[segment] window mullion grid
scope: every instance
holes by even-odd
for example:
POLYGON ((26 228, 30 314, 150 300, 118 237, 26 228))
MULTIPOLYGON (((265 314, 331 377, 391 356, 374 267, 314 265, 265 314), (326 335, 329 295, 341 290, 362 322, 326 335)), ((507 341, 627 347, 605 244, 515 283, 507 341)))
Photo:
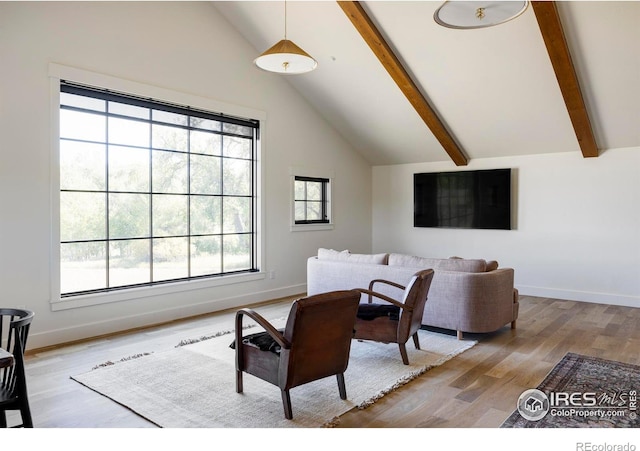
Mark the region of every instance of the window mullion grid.
POLYGON ((321 185, 322 189, 321 200, 321 212, 322 218, 321 216, 322 221, 324 221, 328 220, 327 211, 327 205, 328 201, 327 192, 327 183, 326 181, 322 181, 321 185))
POLYGON ((257 228, 256 223, 257 195, 256 190, 256 174, 255 172, 256 168, 257 154, 256 156, 257 134, 256 130, 254 128, 251 147, 252 151, 251 156, 252 160, 251 169, 251 177, 250 181, 251 185, 251 196, 252 200, 251 213, 251 239, 252 243, 251 248, 251 269, 257 269, 256 252, 257 247, 256 232, 257 228))
POLYGON ((105 285, 108 290, 111 282, 110 277, 110 260, 111 256, 110 249, 110 199, 109 192, 110 188, 109 179, 110 172, 109 167, 109 156, 110 152, 109 133, 109 102, 105 100, 105 134, 104 138, 105 146, 105 205, 105 214, 106 212, 105 221, 106 230, 105 243, 105 253, 106 263, 105 285))
MULTIPOLYGON (((104 170, 105 182, 104 192, 105 200, 105 278, 105 288, 66 293, 62 295, 71 295, 95 292, 103 292, 135 286, 159 283, 164 281, 154 281, 154 222, 153 207, 154 203, 153 176, 154 164, 153 151, 154 147, 153 138, 153 114, 154 108, 150 106, 147 119, 118 114, 110 112, 110 101, 122 101, 118 98, 110 98, 106 100, 105 110, 102 114, 105 118, 104 140, 105 150, 105 166, 104 170), (149 265, 149 282, 138 283, 126 286, 112 287, 111 275, 112 263, 111 242, 126 241, 133 238, 111 238, 111 211, 113 206, 111 202, 110 163, 110 149, 111 145, 109 136, 110 122, 111 117, 147 122, 149 126, 149 144, 145 147, 148 152, 149 170, 149 187, 147 193, 149 200, 148 214, 149 219, 148 236, 134 239, 148 239, 149 265)), ((251 139, 252 162, 250 170, 251 176, 249 190, 252 203, 250 223, 251 247, 249 251, 250 265, 249 271, 256 270, 256 253, 257 239, 256 235, 257 221, 256 183, 257 145, 256 138, 258 130, 254 127, 251 139)), ((193 265, 191 251, 193 240, 191 234, 191 210, 193 206, 191 185, 192 180, 191 171, 192 164, 191 157, 192 130, 194 130, 193 117, 187 111, 188 125, 184 127, 188 130, 187 137, 187 185, 186 189, 187 203, 187 266, 187 278, 193 278, 192 269, 193 265)), ((225 190, 224 168, 228 158, 224 153, 220 151, 220 167, 218 175, 220 179, 220 205, 221 243, 220 254, 221 274, 225 274, 225 254, 223 246, 228 233, 224 229, 224 209, 225 190)), ((236 136, 236 133, 227 133, 221 132, 221 136, 236 136)), ((87 110, 86 112, 95 114, 95 111, 87 110)), ((248 138, 245 134, 237 137, 248 138)), ((80 94, 92 98, 90 94, 80 94)), ((74 191, 73 188, 61 191, 74 191)), ((80 108, 68 107, 68 108, 80 110, 80 108)), ((223 139, 220 145, 223 150, 223 139)), ((67 108, 65 104, 60 108, 67 108)), ((129 146, 126 142, 121 144, 129 146)))
POLYGON ((154 198, 153 193, 153 150, 154 146, 153 137, 153 109, 149 107, 149 115, 148 119, 149 123, 149 169, 149 208, 148 212, 149 218, 149 228, 148 232, 149 240, 149 279, 150 283, 154 283, 154 250, 153 217, 153 202, 154 198))
POLYGON ((190 114, 188 117, 187 146, 187 188, 187 274, 188 278, 192 278, 192 259, 191 246, 192 242, 191 225, 191 148, 191 136, 193 128, 192 125, 192 117, 190 114))
POLYGON ((225 257, 224 246, 226 238, 224 224, 225 226, 224 217, 225 204, 224 185, 224 167, 226 155, 225 156, 224 147, 225 135, 221 133, 220 148, 220 166, 219 170, 220 184, 220 222, 221 226, 220 233, 220 237, 221 273, 225 273, 225 257))
POLYGON ((308 187, 309 181, 305 181, 304 184, 304 221, 307 222, 309 221, 308 216, 309 199, 308 192, 308 187))

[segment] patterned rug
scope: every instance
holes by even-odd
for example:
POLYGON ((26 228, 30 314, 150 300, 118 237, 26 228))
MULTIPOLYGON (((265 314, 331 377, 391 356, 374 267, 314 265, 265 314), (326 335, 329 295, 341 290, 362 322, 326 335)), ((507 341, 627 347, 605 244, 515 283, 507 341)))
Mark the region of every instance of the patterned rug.
POLYGON ((519 398, 517 408, 509 418, 502 424, 501 428, 639 428, 640 424, 637 395, 640 388, 640 366, 571 353, 567 353, 551 371, 537 388, 525 391, 519 398))

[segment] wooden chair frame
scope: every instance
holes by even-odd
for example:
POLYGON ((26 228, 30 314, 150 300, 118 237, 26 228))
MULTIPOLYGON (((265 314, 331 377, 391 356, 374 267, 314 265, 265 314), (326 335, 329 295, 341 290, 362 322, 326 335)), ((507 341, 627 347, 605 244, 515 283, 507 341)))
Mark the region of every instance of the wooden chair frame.
POLYGON ((284 332, 280 331, 258 313, 251 309, 241 309, 237 311, 235 321, 236 379, 236 391, 241 394, 244 390, 243 381, 243 373, 247 373, 280 387, 285 416, 288 420, 293 418, 290 393, 290 389, 325 377, 336 375, 340 398, 347 399, 344 374, 348 365, 349 353, 354 331, 355 317, 361 294, 353 289, 319 294, 296 300, 292 305, 284 332), (280 353, 262 350, 254 346, 243 343, 243 317, 249 317, 261 326, 264 330, 280 347, 280 353))
POLYGON ((434 273, 433 269, 426 269, 418 272, 414 275, 408 285, 404 286, 395 282, 382 279, 375 279, 370 282, 368 289, 356 289, 361 293, 368 295, 368 303, 371 304, 374 297, 400 308, 399 319, 395 320, 385 316, 371 320, 356 318, 356 339, 376 341, 386 343, 397 343, 399 348, 403 363, 408 366, 409 361, 406 349, 406 343, 411 336, 416 349, 420 349, 418 331, 421 326, 422 317, 428 293, 434 273), (373 290, 376 283, 382 283, 404 291, 402 302, 391 297, 373 290))

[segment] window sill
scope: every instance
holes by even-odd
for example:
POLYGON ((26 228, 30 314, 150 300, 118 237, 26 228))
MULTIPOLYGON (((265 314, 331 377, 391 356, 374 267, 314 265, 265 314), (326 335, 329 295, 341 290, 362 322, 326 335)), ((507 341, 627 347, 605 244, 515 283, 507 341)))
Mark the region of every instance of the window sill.
POLYGON ((295 232, 318 231, 322 231, 331 230, 335 229, 333 224, 297 224, 290 226, 290 231, 295 232))
POLYGON ((58 311, 117 302, 126 301, 183 292, 210 288, 220 286, 253 281, 265 279, 267 275, 263 272, 252 272, 243 274, 231 275, 212 278, 187 281, 183 281, 161 285, 145 287, 139 287, 104 293, 99 293, 83 295, 66 298, 60 298, 51 302, 51 311, 58 311))

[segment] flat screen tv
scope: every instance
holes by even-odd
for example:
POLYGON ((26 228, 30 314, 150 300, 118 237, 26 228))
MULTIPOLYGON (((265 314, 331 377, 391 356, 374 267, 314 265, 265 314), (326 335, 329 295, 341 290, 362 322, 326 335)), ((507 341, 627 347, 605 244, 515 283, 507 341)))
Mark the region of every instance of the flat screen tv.
POLYGON ((494 229, 511 230, 511 169, 426 173, 414 173, 414 227, 481 229, 494 229))

